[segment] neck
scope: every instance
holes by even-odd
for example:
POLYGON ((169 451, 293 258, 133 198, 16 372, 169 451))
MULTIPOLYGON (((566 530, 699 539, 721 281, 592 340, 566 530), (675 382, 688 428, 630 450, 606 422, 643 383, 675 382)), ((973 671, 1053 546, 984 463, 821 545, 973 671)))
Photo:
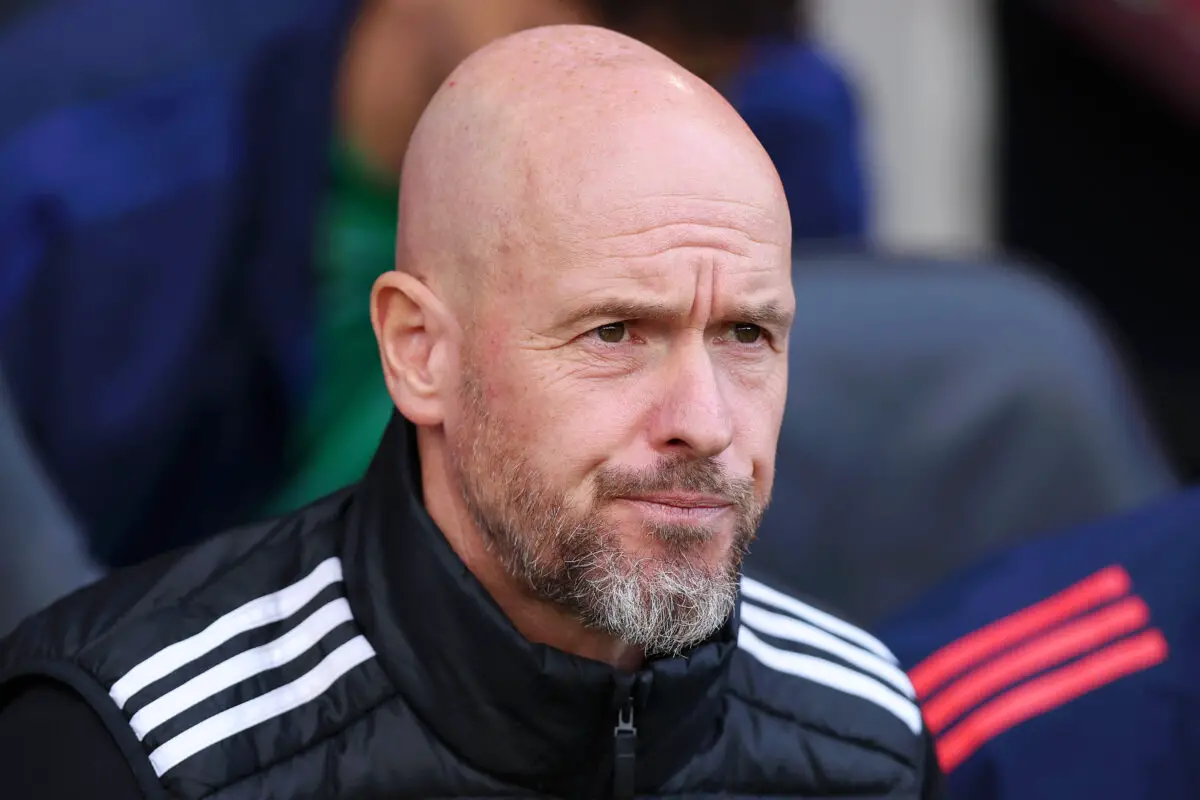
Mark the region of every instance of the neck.
POLYGON ((483 535, 467 510, 455 483, 443 436, 423 429, 418 435, 418 450, 421 464, 422 490, 427 511, 454 551, 515 627, 527 641, 552 647, 560 651, 607 664, 621 670, 636 671, 645 661, 644 651, 608 634, 587 628, 577 617, 558 606, 535 597, 523 583, 513 577, 493 551, 487 546, 483 535))

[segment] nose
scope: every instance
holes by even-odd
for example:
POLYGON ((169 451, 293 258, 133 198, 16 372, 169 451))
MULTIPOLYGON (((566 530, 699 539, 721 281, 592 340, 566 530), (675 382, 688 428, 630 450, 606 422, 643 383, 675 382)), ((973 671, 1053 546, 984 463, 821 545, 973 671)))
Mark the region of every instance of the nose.
POLYGON ((678 351, 670 369, 664 370, 661 402, 656 409, 652 431, 655 448, 665 453, 684 454, 699 458, 719 455, 731 445, 733 433, 733 421, 717 370, 710 355, 702 344, 698 342, 678 351))

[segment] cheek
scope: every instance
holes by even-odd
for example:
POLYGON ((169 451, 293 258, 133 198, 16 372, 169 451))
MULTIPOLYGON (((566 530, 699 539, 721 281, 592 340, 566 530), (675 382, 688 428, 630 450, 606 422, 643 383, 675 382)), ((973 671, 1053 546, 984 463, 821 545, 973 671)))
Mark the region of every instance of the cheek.
POLYGON ((731 404, 736 434, 734 447, 752 463, 756 478, 769 482, 773 474, 779 437, 786 401, 786 377, 782 377, 760 384, 752 388, 735 388, 731 394, 731 404))
POLYGON ((625 382, 618 380, 597 380, 581 379, 569 370, 549 365, 540 369, 509 364, 500 378, 503 395, 496 400, 506 406, 511 428, 505 435, 520 436, 525 450, 533 456, 540 467, 571 482, 582 479, 583 475, 614 456, 628 438, 640 412, 634 398, 640 395, 625 382))

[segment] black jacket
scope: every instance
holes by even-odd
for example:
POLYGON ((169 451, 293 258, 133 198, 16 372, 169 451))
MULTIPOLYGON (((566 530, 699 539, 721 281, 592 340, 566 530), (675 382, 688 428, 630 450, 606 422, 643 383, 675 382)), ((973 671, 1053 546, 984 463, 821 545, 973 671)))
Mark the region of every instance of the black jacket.
POLYGON ((753 581, 744 582, 741 615, 684 658, 656 660, 634 675, 523 640, 450 548, 421 507, 408 425, 396 419, 363 483, 280 520, 237 531, 118 574, 62 602, 17 630, 0 651, 0 773, 7 799, 68 797, 72 780, 91 787, 87 797, 288 798, 608 797, 630 793, 675 797, 921 798, 931 796, 936 772, 908 684, 881 644, 844 622, 753 581))

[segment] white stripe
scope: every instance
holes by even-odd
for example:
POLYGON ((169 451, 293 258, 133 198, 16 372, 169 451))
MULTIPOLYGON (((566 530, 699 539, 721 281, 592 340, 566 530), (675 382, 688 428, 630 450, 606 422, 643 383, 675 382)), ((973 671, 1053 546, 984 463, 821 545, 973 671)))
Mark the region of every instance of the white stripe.
POLYGON ((272 642, 236 655, 204 672, 146 706, 132 717, 130 724, 140 740, 157 727, 206 699, 253 676, 279 667, 292 661, 315 646, 324 636, 341 624, 352 620, 352 612, 346 599, 338 598, 321 607, 295 628, 272 642))
POLYGON ((910 699, 915 699, 915 692, 906 674, 900 668, 821 629, 787 615, 777 613, 743 602, 740 611, 740 621, 761 633, 804 644, 823 650, 881 678, 910 699))
POLYGON ((769 668, 800 677, 875 703, 896 716, 916 734, 922 731, 921 713, 915 704, 872 678, 842 665, 814 657, 776 648, 762 641, 750 630, 744 626, 739 629, 738 646, 769 668))
POLYGON ((333 557, 321 563, 306 577, 280 591, 257 598, 222 616, 199 633, 165 648, 134 667, 112 686, 110 695, 119 708, 123 708, 133 695, 155 682, 212 651, 238 634, 286 619, 301 609, 326 587, 342 580, 342 566, 339 558, 333 557))
POLYGON ((883 643, 865 631, 832 615, 776 590, 751 578, 743 576, 741 586, 744 597, 788 612, 857 644, 893 664, 898 664, 897 659, 883 643))
POLYGON ((239 733, 308 703, 320 696, 337 680, 352 669, 375 655, 373 648, 363 636, 357 636, 334 650, 309 672, 295 681, 221 712, 186 730, 154 750, 150 755, 150 762, 160 777, 175 766, 203 750, 239 733))

